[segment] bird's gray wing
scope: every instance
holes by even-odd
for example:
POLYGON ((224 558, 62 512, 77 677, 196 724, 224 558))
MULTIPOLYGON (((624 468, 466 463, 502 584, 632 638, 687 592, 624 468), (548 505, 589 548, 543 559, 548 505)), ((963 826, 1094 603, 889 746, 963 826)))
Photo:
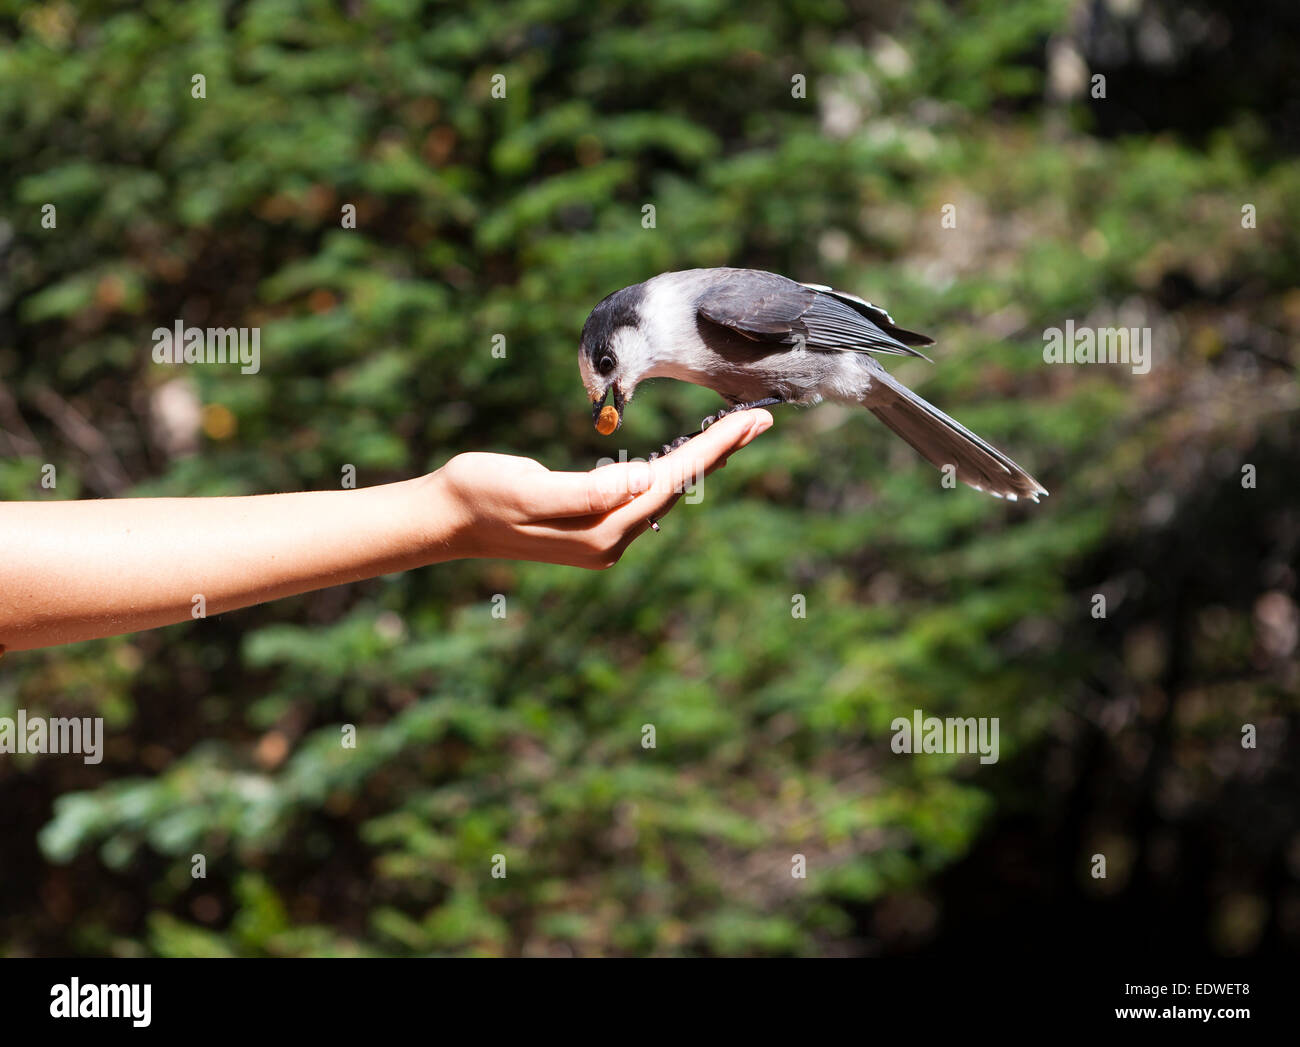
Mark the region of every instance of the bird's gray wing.
MULTIPOLYGON (((925 357, 890 332, 895 331, 917 340, 924 337, 895 328, 885 311, 856 298, 857 308, 839 294, 795 282, 768 272, 740 271, 711 285, 696 301, 697 315, 703 320, 730 330, 754 342, 785 346, 802 345, 814 349, 832 349, 925 357), (879 315, 885 326, 873 320, 868 311, 879 315)), ((929 338, 918 343, 929 344, 929 338)))

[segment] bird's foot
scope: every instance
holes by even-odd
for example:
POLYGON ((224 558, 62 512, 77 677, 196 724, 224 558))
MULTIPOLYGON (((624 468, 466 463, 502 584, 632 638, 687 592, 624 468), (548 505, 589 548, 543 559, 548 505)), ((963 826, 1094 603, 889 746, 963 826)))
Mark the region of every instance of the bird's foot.
POLYGON ((720 410, 714 414, 706 417, 700 422, 701 431, 705 430, 729 414, 733 413, 742 408, 738 407, 729 407, 720 410))
POLYGON ((660 451, 651 453, 648 457, 648 461, 653 461, 662 455, 668 454, 685 444, 699 434, 698 432, 680 436, 671 442, 664 445, 660 451))
POLYGON ((774 406, 785 402, 778 397, 769 397, 754 402, 735 404, 722 409, 702 420, 700 429, 696 432, 680 436, 670 443, 663 445, 661 451, 650 454, 648 460, 653 461, 661 456, 672 452, 703 432, 709 427, 728 415, 741 411, 762 407, 774 406))
POLYGON ((734 404, 718 411, 702 420, 701 425, 701 432, 728 415, 738 412, 755 408, 773 406, 783 403, 784 401, 778 397, 768 397, 753 402, 734 404))

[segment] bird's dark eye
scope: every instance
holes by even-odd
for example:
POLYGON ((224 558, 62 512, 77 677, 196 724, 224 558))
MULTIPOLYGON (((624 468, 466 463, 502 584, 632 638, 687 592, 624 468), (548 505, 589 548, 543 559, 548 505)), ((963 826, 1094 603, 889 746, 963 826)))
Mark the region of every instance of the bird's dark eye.
POLYGON ((615 369, 616 363, 615 359, 610 355, 603 355, 598 364, 599 373, 603 376, 608 376, 615 369))

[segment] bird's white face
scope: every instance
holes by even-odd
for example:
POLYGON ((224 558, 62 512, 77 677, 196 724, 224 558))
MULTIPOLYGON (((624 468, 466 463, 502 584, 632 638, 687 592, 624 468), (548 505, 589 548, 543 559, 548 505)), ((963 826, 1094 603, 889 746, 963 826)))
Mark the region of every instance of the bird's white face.
POLYGON ((625 405, 630 401, 638 383, 644 375, 650 355, 647 339, 639 328, 629 325, 615 328, 601 345, 583 345, 580 350, 579 365, 583 383, 593 407, 593 416, 598 415, 600 409, 611 394, 620 425, 625 405))
POLYGON ((589 396, 593 401, 599 399, 613 386, 617 386, 624 400, 628 400, 643 375, 648 357, 648 346, 644 335, 637 327, 625 326, 614 330, 602 346, 582 346, 579 363, 581 376, 589 396))
POLYGON ((598 372, 596 363, 591 358, 591 352, 588 347, 584 345, 579 350, 579 366, 581 378, 589 399, 594 402, 601 400, 604 396, 609 384, 609 380, 598 372))

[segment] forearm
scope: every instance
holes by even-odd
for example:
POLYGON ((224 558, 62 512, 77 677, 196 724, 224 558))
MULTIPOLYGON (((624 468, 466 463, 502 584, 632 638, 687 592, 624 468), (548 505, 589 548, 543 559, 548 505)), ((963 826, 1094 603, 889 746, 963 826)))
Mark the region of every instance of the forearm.
POLYGON ((363 489, 217 498, 155 498, 0 504, 0 643, 10 650, 21 650, 145 629, 191 619, 200 596, 207 616, 265 601, 453 558, 457 523, 453 509, 439 501, 436 481, 431 477, 363 489))

